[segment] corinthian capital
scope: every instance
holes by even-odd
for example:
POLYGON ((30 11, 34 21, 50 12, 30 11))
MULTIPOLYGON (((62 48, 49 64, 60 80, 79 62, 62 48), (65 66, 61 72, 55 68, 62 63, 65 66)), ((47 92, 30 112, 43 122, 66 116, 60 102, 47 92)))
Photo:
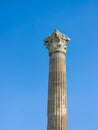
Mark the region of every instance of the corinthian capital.
POLYGON ((66 54, 67 44, 68 41, 70 41, 70 38, 69 38, 65 35, 61 33, 57 30, 55 30, 51 35, 44 40, 44 44, 47 48, 50 56, 52 53, 59 52, 61 52, 65 54, 66 54))

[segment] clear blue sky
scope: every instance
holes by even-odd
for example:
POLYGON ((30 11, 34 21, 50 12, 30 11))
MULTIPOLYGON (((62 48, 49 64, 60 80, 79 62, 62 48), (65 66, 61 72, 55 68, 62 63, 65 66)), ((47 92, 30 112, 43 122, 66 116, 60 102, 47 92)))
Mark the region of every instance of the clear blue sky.
POLYGON ((43 39, 53 32, 56 28, 63 33, 69 36, 71 40, 68 45, 67 56, 67 75, 68 115, 68 124, 69 130, 98 130, 98 0, 41 0, 37 1, 29 0, 1 0, 0 3, 0 130, 47 130, 47 101, 48 79, 48 66, 49 60, 48 53, 46 49, 43 45, 43 39))

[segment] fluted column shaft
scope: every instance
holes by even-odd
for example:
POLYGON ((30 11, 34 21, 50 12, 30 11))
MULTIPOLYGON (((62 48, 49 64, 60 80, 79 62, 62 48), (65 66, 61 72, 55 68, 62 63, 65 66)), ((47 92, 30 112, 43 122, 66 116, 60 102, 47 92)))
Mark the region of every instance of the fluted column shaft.
POLYGON ((67 116, 66 99, 66 67, 65 58, 65 54, 61 52, 54 52, 56 53, 52 53, 50 56, 49 72, 49 76, 48 91, 48 130, 67 130, 67 116))
POLYGON ((68 130, 67 127, 67 114, 66 97, 67 97, 66 94, 66 59, 65 61, 66 56, 67 46, 67 42, 71 39, 57 30, 56 30, 44 40, 44 44, 48 50, 49 56, 50 56, 49 73, 48 93, 48 126, 47 130, 68 130))

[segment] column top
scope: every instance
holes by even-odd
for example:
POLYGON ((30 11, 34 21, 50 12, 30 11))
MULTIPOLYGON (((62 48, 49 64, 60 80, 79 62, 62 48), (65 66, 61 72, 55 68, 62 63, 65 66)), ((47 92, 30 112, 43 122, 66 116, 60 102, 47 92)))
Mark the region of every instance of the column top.
POLYGON ((54 32, 45 39, 44 40, 44 44, 47 48, 49 52, 49 56, 50 55, 55 52, 64 52, 62 53, 66 54, 67 42, 70 41, 70 38, 63 34, 57 30, 54 31, 54 32))

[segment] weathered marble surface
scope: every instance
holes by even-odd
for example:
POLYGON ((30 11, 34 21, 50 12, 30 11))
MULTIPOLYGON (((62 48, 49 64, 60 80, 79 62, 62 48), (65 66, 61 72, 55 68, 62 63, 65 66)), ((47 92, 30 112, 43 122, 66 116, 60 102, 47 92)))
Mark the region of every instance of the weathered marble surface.
POLYGON ((49 75, 48 92, 48 130, 67 130, 67 111, 66 94, 66 61, 65 59, 66 57, 67 41, 71 40, 66 36, 60 33, 59 31, 55 30, 53 34, 44 40, 44 44, 48 49, 49 54, 50 58, 49 69, 49 75))

